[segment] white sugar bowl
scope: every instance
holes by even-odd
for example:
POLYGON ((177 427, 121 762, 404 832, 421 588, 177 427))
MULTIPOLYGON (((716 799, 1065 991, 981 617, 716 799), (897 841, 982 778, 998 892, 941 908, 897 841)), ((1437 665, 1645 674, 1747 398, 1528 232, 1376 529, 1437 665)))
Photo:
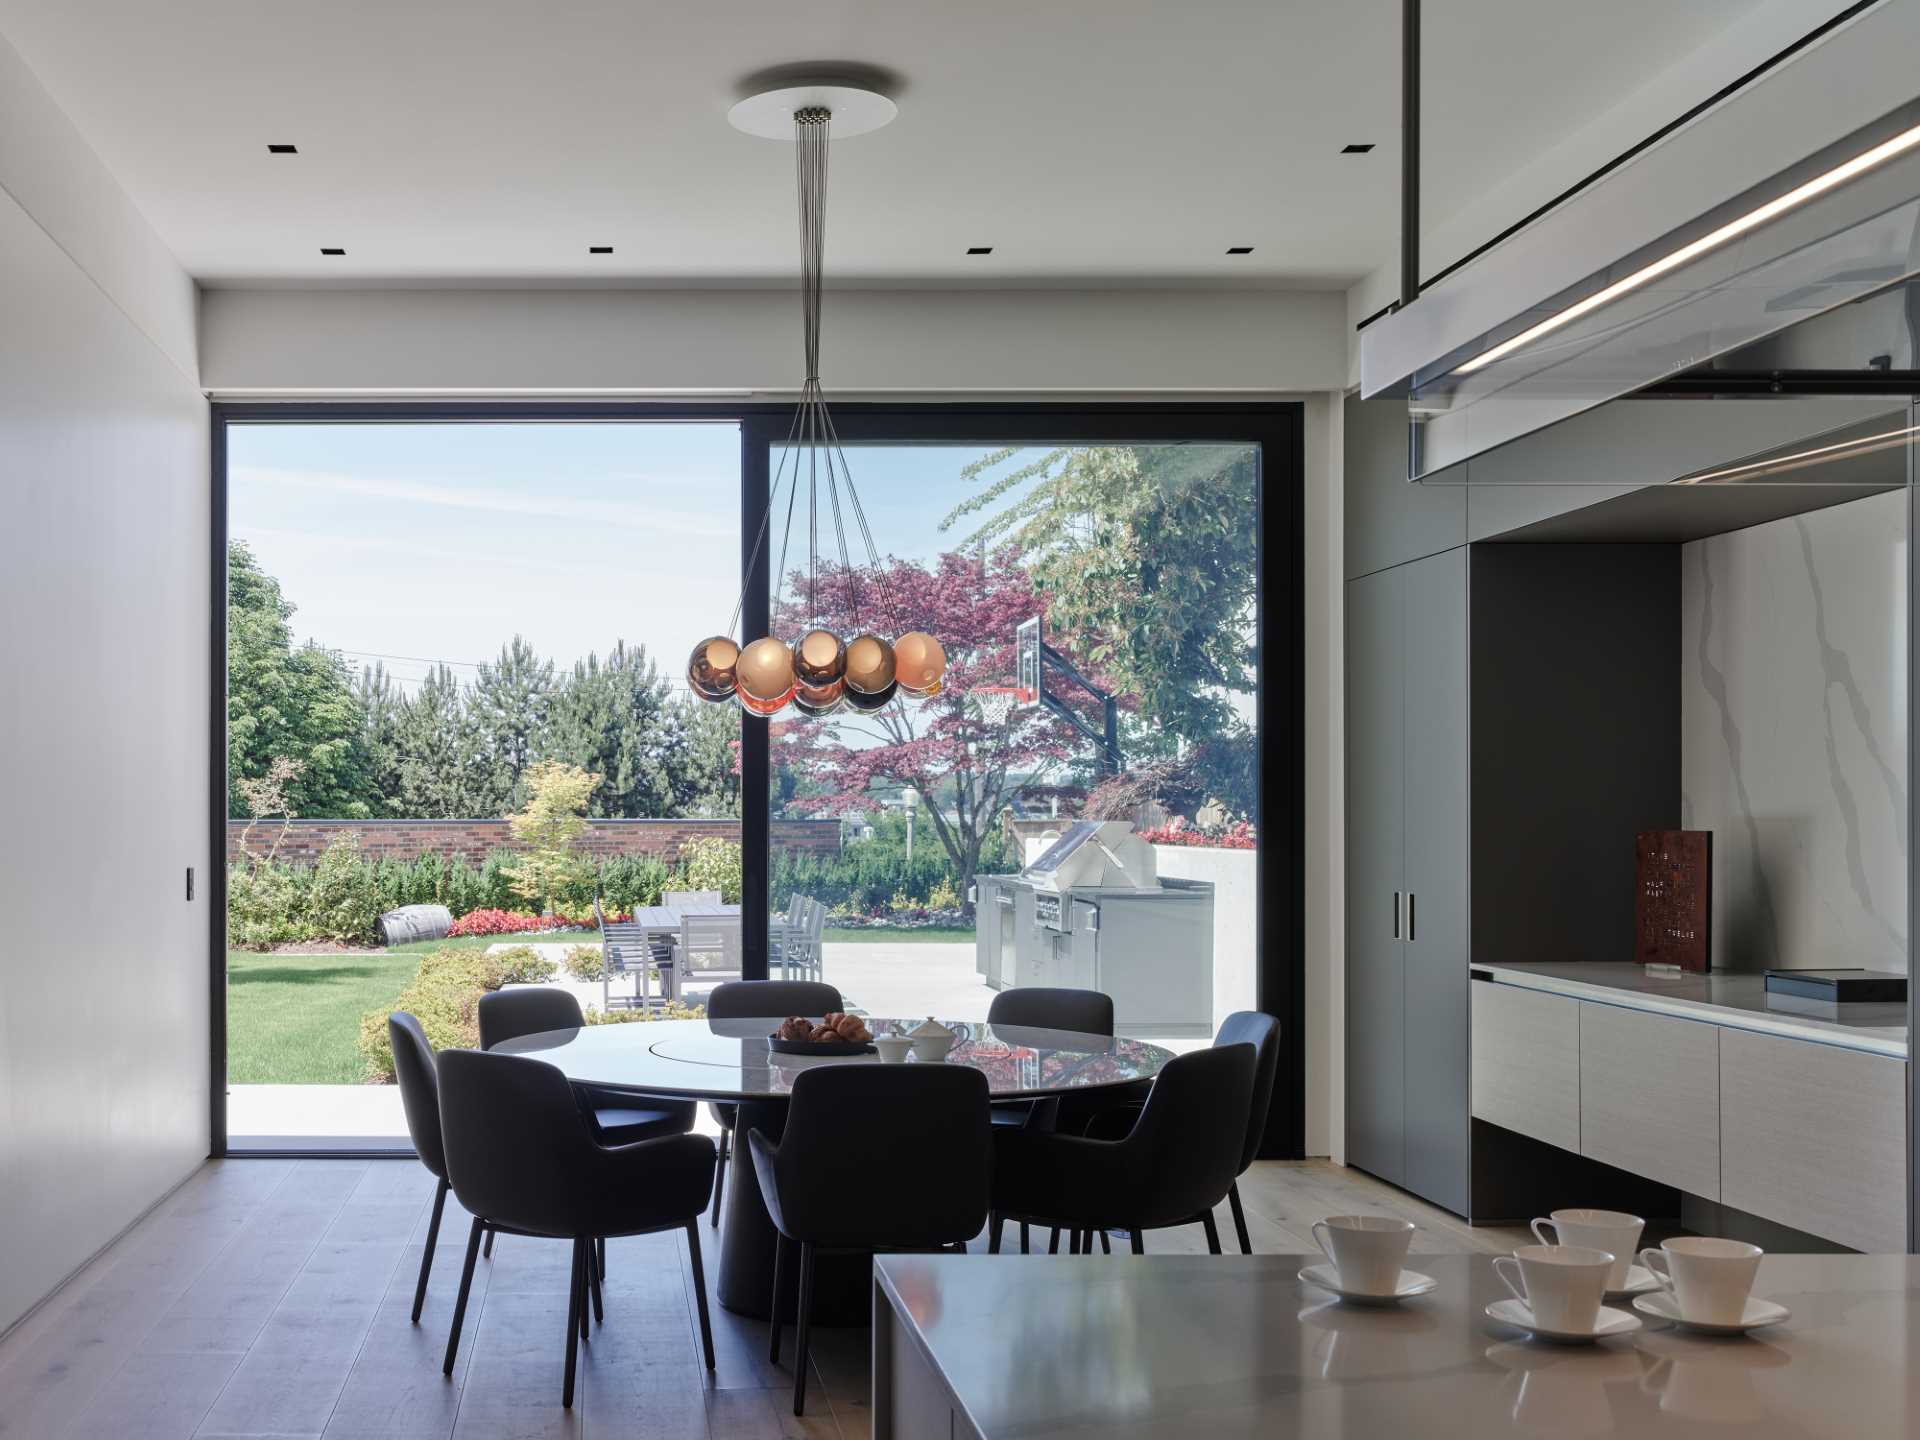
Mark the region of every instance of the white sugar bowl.
POLYGON ((914 1053, 922 1062, 938 1062, 944 1060, 956 1042, 957 1037, 955 1032, 940 1024, 930 1015, 924 1023, 908 1033, 908 1038, 912 1040, 914 1053))

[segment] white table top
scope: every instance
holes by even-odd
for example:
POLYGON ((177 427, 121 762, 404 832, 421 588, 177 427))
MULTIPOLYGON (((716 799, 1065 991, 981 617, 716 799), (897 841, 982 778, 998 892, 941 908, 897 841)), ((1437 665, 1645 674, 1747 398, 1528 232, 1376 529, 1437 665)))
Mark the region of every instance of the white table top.
MULTIPOLYGON (((538 1033, 505 1042, 494 1048, 552 1062, 574 1082, 656 1096, 724 1100, 784 1098, 800 1071, 822 1065, 880 1064, 879 1056, 812 1057, 771 1054, 766 1039, 784 1017, 731 1020, 636 1021, 538 1033)), ((1174 1053, 1143 1041, 1053 1030, 946 1021, 963 1035, 944 1063, 969 1065, 986 1073, 994 1098, 1021 1098, 1115 1086, 1153 1077, 1174 1053)), ((894 1020, 867 1017, 874 1034, 912 1030, 924 1017, 894 1020)))
POLYGON ((1474 963, 1471 968, 1490 972, 1498 982, 1588 1000, 1903 1059, 1908 1055, 1906 1004, 1860 1004, 1840 1008, 1832 1018, 1770 1006, 1762 975, 1726 972, 1650 975, 1644 965, 1611 962, 1508 964, 1474 963))
POLYGON ((1485 1256, 1415 1254, 1407 1264, 1440 1282, 1431 1294, 1393 1309, 1348 1308, 1295 1277, 1315 1256, 875 1257, 876 1278, 914 1343, 985 1440, 1094 1436, 1376 1440, 1386 1437, 1664 1437, 1726 1435, 1752 1440, 1858 1440, 1920 1434, 1920 1259, 1901 1256, 1767 1256, 1754 1293, 1790 1306, 1788 1322, 1737 1340, 1696 1337, 1650 1319, 1634 1334, 1584 1347, 1549 1347, 1483 1315, 1486 1304, 1508 1296, 1485 1256))
POLYGON ((678 929, 684 917, 740 917, 744 913, 741 905, 706 902, 682 907, 652 906, 636 907, 632 913, 631 923, 649 929, 678 929))

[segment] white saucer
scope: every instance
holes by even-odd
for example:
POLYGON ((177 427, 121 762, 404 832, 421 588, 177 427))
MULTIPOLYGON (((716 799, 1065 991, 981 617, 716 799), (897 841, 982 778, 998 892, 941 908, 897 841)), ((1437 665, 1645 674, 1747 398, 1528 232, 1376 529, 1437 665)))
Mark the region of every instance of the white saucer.
POLYGON ((1618 1290, 1610 1289, 1605 1293, 1608 1299, 1622 1299, 1647 1293, 1660 1288, 1660 1282, 1652 1272, 1644 1267, 1636 1265, 1629 1268, 1625 1286, 1618 1290))
POLYGON ((1750 1296, 1740 1322, 1731 1324, 1715 1323, 1689 1320, 1682 1315, 1675 1298, 1663 1289, 1634 1299, 1632 1306, 1643 1314, 1667 1321, 1683 1328, 1705 1334, 1724 1335, 1738 1335, 1777 1324, 1790 1318, 1791 1312, 1787 1307, 1778 1303, 1750 1296))
POLYGON ((1641 1328, 1642 1323, 1638 1317, 1624 1311, 1602 1306, 1594 1329, 1589 1332, 1577 1332, 1550 1330, 1538 1325, 1528 1307, 1521 1301, 1510 1298, 1489 1303, 1485 1312, 1489 1317, 1505 1324, 1528 1330, 1540 1339, 1566 1344, 1583 1344, 1632 1332, 1641 1328))
POLYGON ((1410 1270, 1402 1270, 1399 1275, 1397 1289, 1391 1293, 1356 1292, 1342 1288, 1335 1268, 1330 1264, 1309 1265, 1298 1272, 1299 1279, 1318 1288, 1331 1292, 1347 1302, 1364 1305, 1390 1305, 1432 1291, 1438 1284, 1433 1278, 1410 1270))

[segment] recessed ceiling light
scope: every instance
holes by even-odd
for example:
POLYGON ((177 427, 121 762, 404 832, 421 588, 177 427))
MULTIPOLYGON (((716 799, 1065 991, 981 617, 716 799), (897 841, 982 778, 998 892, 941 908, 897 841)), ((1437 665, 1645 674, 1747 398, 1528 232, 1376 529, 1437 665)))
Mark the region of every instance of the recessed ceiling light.
POLYGON ((1351 143, 1344 146, 1340 153, 1349 155, 1370 153, 1375 147, 1375 143, 1370 142, 1365 143, 1351 143))
POLYGON ((1253 250, 1253 246, 1233 246, 1227 248, 1226 253, 1231 256, 1252 254, 1253 250))
POLYGON ((269 143, 267 149, 270 154, 298 154, 295 144, 277 144, 269 143))
POLYGON ((613 246, 589 246, 588 250, 590 254, 613 254, 613 246))
POLYGON ((966 253, 971 256, 980 255, 989 255, 993 253, 993 247, 989 246, 972 246, 967 249, 966 253))
POLYGON ((1454 373, 1470 374, 1559 329, 1577 319, 1710 252, 1891 159, 1920 147, 1920 126, 1915 126, 1844 162, 1640 268, 1455 367, 1454 373))
POLYGON ((324 256, 344 256, 346 252, 344 248, 334 247, 321 247, 320 253, 324 256))

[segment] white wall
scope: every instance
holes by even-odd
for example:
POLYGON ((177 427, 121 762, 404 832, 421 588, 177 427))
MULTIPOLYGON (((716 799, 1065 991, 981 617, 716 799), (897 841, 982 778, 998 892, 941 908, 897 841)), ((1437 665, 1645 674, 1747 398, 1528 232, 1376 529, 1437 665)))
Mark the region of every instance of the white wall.
MULTIPOLYGON (((386 290, 208 290, 202 300, 201 374, 208 391, 221 395, 582 394, 792 392, 801 380, 799 303, 792 292, 768 290, 386 290)), ((1339 293, 1193 291, 829 291, 824 303, 822 371, 832 397, 844 399, 861 393, 923 396, 1037 393, 1270 395, 1339 386, 1345 369, 1344 299, 1339 293)))
POLYGON ((3 40, 0 47, 0 516, 0 910, 7 918, 0 949, 0 1330, 15 1321, 183 1178, 205 1157, 208 1140, 207 906, 183 900, 187 865, 206 875, 209 510, 207 406, 194 381, 193 288, 3 40))

